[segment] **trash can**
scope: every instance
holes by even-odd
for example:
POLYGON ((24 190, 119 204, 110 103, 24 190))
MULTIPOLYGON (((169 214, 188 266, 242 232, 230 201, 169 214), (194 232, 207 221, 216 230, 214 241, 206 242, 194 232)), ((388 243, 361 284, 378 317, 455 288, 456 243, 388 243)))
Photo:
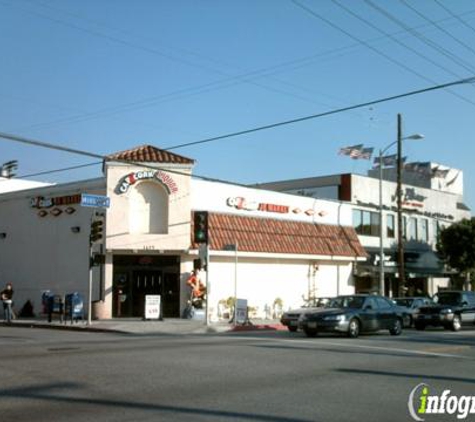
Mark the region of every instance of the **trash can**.
POLYGON ((71 324, 74 320, 76 323, 79 319, 84 320, 84 301, 82 297, 79 293, 76 292, 65 295, 65 315, 66 319, 71 321, 71 324))

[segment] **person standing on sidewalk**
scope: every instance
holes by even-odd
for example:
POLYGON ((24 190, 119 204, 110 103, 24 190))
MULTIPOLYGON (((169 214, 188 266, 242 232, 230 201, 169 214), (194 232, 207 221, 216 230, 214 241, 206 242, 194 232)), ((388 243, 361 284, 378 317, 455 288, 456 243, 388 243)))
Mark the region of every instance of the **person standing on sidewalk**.
POLYGON ((12 283, 7 283, 5 289, 0 292, 0 296, 3 303, 4 318, 5 322, 10 323, 11 323, 12 317, 12 302, 13 292, 12 283))

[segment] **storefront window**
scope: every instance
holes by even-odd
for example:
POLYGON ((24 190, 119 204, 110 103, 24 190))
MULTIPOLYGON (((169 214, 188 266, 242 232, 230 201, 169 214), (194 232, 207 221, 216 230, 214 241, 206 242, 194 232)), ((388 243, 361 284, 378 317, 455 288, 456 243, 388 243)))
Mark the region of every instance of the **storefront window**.
POLYGON ((357 210, 353 209, 353 225, 357 234, 369 236, 379 236, 380 225, 379 224, 379 214, 375 212, 361 210, 357 210))
POLYGON ((409 217, 409 240, 417 240, 418 238, 418 233, 417 220, 415 217, 411 217, 410 219, 409 217))
POLYGON ((433 226, 434 240, 437 241, 440 233, 440 228, 439 221, 435 220, 433 220, 433 226))
POLYGON ((395 236, 395 219, 394 215, 388 214, 386 217, 387 226, 386 227, 386 234, 388 238, 394 238, 395 236))
POLYGON ((420 240, 424 242, 428 242, 429 238, 428 227, 428 220, 426 219, 421 219, 421 225, 420 240))

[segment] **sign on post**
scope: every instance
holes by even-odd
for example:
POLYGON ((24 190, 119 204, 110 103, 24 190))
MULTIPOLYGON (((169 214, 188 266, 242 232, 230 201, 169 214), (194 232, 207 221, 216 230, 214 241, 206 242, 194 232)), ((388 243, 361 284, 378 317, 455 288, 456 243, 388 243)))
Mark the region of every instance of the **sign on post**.
POLYGON ((146 320, 151 319, 159 319, 160 317, 160 308, 161 296, 159 295, 146 295, 145 298, 145 315, 144 317, 146 320))
POLYGON ((85 194, 81 194, 81 206, 86 207, 105 208, 109 208, 110 206, 110 198, 107 196, 99 195, 85 194))
POLYGON ((245 324, 247 320, 247 299, 237 299, 236 302, 236 311, 235 316, 237 325, 238 324, 245 324))

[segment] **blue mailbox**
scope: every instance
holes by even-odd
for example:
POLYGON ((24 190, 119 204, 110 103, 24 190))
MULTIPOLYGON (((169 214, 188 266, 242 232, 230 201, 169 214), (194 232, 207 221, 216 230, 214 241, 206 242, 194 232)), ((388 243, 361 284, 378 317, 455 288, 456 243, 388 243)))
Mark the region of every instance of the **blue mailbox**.
POLYGON ((79 293, 76 292, 65 295, 65 313, 66 319, 70 319, 72 323, 73 320, 77 322, 79 319, 84 320, 84 301, 82 297, 79 293))

